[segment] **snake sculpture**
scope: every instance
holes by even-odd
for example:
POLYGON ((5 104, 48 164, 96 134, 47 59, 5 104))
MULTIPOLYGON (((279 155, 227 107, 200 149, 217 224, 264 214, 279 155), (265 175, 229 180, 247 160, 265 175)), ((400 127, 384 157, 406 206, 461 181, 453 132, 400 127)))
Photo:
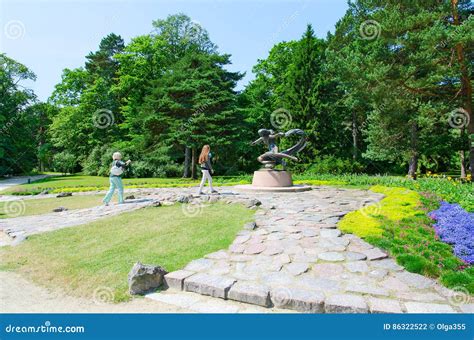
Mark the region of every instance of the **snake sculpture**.
POLYGON ((270 149, 256 159, 267 168, 272 169, 279 164, 286 165, 285 159, 289 159, 295 161, 299 161, 294 155, 305 148, 307 140, 305 132, 300 129, 291 129, 285 133, 281 132, 275 133, 270 129, 261 129, 257 131, 260 137, 250 144, 255 145, 259 143, 263 143, 270 149), (287 149, 280 152, 276 143, 276 139, 282 137, 288 137, 293 135, 301 136, 300 137, 299 141, 294 145, 287 149))

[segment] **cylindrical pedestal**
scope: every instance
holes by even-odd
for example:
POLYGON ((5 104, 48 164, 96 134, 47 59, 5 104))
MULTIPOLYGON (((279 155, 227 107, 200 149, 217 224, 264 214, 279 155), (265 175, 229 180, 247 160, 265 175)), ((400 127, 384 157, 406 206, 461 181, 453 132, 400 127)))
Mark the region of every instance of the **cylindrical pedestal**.
POLYGON ((293 186, 292 178, 290 172, 286 171, 273 170, 269 170, 261 169, 263 170, 255 171, 254 173, 252 182, 252 186, 257 187, 289 187, 293 186))

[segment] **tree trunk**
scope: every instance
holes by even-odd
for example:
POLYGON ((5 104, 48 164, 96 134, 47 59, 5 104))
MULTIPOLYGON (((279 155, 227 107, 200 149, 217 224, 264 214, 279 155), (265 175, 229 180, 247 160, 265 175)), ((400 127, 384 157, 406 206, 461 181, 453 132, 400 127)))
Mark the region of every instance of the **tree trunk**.
POLYGON ((196 169, 196 150, 193 146, 192 150, 192 154, 191 171, 191 175, 192 179, 196 179, 197 178, 196 169))
POLYGON ((357 125, 356 114, 354 111, 352 114, 352 130, 353 148, 353 159, 354 161, 357 160, 358 155, 357 138, 358 131, 357 130, 357 125))
MULTIPOLYGON (((469 148, 470 148, 469 156, 470 170, 472 178, 474 178, 474 120, 472 108, 472 85, 471 85, 469 72, 465 61, 463 45, 460 43, 455 45, 458 62, 460 66, 461 74, 461 90, 463 97, 463 106, 468 116, 467 119, 468 123, 468 129, 470 144, 469 148)), ((452 13, 453 17, 453 22, 455 26, 459 26, 460 24, 457 8, 458 0, 451 0, 452 13)))
POLYGON ((461 175, 460 173, 461 178, 466 178, 466 174, 465 159, 465 154, 464 150, 461 150, 459 151, 460 155, 460 159, 461 171, 461 175))
POLYGON ((190 176, 190 168, 191 152, 191 148, 190 148, 187 146, 185 146, 185 154, 184 165, 183 174, 183 178, 189 178, 190 176))
POLYGON ((411 157, 409 161, 408 177, 413 178, 411 179, 416 179, 416 175, 418 164, 418 131, 417 124, 413 123, 411 127, 410 140, 411 138, 411 157))

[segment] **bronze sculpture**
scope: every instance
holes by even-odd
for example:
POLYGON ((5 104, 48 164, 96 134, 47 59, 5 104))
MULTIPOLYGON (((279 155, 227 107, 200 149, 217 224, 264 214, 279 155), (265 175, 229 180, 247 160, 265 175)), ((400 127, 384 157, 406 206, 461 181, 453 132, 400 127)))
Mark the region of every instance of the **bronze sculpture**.
POLYGON ((265 168, 269 169, 273 169, 275 166, 280 164, 284 166, 286 165, 285 159, 290 159, 295 161, 299 161, 294 155, 303 149, 306 145, 307 138, 304 131, 300 129, 291 129, 285 133, 279 132, 275 134, 273 130, 265 129, 261 129, 257 132, 261 137, 250 144, 255 145, 262 142, 268 147, 269 151, 259 156, 257 159, 260 163, 264 164, 265 168), (292 135, 296 135, 300 136, 299 141, 291 147, 283 151, 279 152, 278 147, 276 143, 276 139, 282 137, 287 137, 292 135))

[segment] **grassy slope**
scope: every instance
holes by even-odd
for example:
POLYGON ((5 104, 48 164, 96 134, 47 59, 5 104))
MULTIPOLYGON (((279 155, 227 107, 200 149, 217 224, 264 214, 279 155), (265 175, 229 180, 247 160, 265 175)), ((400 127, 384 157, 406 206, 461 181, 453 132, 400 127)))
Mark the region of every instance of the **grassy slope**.
POLYGON ((252 219, 253 212, 239 205, 212 204, 205 206, 197 216, 189 217, 183 213, 181 205, 156 208, 148 208, 99 221, 83 226, 65 229, 33 236, 19 246, 0 249, 0 256, 2 260, 1 268, 5 270, 16 270, 42 284, 58 286, 74 295, 90 297, 98 287, 107 287, 114 290, 114 301, 123 301, 129 298, 127 291, 127 274, 136 261, 149 264, 159 264, 169 271, 173 271, 183 267, 190 261, 217 250, 227 248, 243 225, 252 219))
POLYGON ((70 210, 77 209, 88 208, 102 204, 103 195, 77 195, 77 196, 58 198, 30 199, 19 201, 0 202, 0 219, 3 218, 43 214, 51 212, 55 208, 64 207, 70 210), (14 209, 13 205, 17 205, 17 209, 14 209))

